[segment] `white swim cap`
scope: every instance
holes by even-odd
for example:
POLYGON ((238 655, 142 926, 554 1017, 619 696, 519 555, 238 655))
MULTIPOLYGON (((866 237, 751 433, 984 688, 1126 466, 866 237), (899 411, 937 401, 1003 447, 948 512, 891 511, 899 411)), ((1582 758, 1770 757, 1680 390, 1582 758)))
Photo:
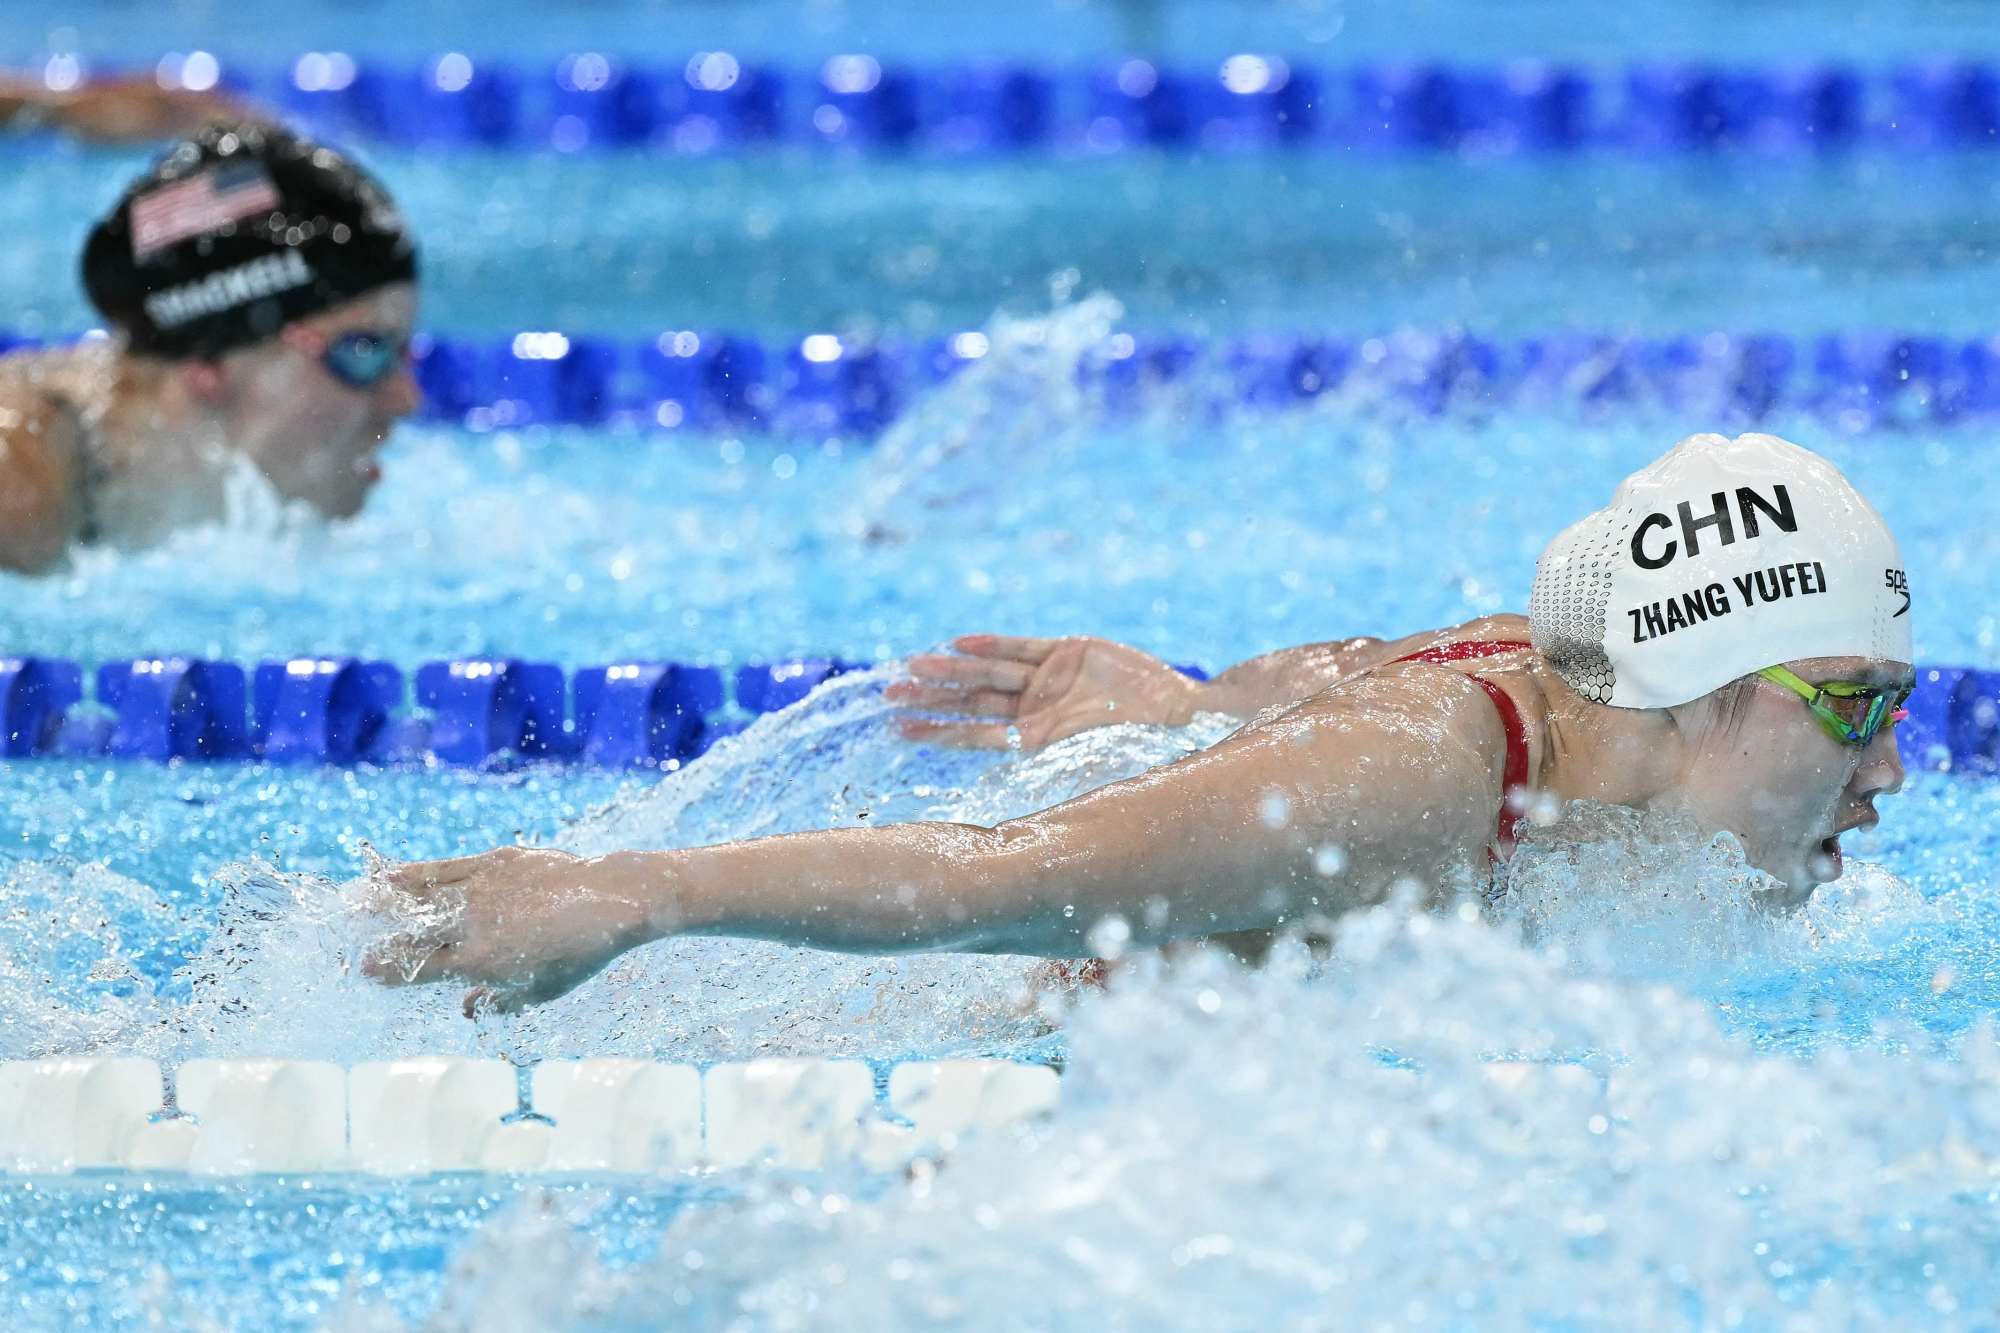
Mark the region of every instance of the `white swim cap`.
POLYGON ((1560 533, 1539 558, 1529 609, 1531 641, 1570 686, 1594 701, 1628 708, 1659 708, 1685 703, 1768 666, 1808 657, 1856 656, 1910 663, 1912 654, 1907 575, 1895 542, 1880 516, 1826 459, 1772 435, 1693 435, 1621 484, 1609 505, 1560 533))

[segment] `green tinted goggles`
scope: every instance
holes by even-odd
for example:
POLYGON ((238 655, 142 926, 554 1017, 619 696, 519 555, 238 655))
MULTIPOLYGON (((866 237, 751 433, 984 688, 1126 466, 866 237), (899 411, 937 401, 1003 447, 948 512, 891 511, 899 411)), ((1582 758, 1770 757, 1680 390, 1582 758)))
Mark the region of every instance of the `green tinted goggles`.
POLYGON ((1914 687, 1906 684, 1891 687, 1836 681, 1814 685, 1780 665, 1761 670, 1758 675, 1797 694, 1831 737, 1840 742, 1862 747, 1871 743, 1884 726, 1891 726, 1909 716, 1905 705, 1914 687))

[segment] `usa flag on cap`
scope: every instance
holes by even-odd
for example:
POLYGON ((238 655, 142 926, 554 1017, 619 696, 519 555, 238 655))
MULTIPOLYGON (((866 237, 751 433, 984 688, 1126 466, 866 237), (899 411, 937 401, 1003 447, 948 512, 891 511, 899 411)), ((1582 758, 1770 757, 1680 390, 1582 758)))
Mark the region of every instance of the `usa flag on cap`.
POLYGON ((247 217, 277 209, 281 201, 273 181, 261 165, 253 161, 220 163, 154 190, 134 200, 129 213, 134 260, 143 261, 152 254, 193 237, 214 232, 247 217))

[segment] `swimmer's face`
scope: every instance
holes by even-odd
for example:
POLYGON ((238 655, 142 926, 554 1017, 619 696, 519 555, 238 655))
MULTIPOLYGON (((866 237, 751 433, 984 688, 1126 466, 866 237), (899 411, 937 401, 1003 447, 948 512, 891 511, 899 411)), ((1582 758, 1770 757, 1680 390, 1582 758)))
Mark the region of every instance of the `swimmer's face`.
MULTIPOLYGON (((1818 884, 1837 878, 1842 872, 1841 834, 1876 824, 1875 797, 1900 790, 1904 777, 1893 727, 1885 726, 1865 747, 1837 742, 1824 730, 1797 694, 1758 678, 1737 699, 1733 717, 1694 728, 1685 776, 1688 799, 1705 827, 1727 829, 1739 837, 1752 864, 1786 883, 1801 900, 1818 884)), ((1849 657, 1805 659, 1784 664, 1810 684, 1840 681, 1896 687, 1909 682, 1909 664, 1849 657)))
POLYGON ((356 514, 381 475, 375 457, 398 421, 418 409, 422 399, 406 363, 368 389, 358 389, 341 382, 319 361, 318 350, 345 333, 369 332, 407 341, 416 316, 417 294, 412 284, 393 284, 294 324, 279 338, 230 355, 230 441, 253 460, 282 496, 303 501, 330 518, 356 514))

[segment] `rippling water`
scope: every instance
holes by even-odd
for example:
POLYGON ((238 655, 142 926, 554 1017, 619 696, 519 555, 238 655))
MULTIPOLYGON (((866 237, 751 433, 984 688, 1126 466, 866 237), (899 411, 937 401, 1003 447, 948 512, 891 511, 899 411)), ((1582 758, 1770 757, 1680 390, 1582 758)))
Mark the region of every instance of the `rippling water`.
MULTIPOLYGON (((1745 905, 1754 880, 1730 846, 1665 822, 1579 808, 1525 847, 1497 909, 1426 914, 1391 905, 1349 920, 1330 961, 1292 950, 1261 974, 1206 955, 1168 965, 1142 958, 1068 1013, 1027 996, 1025 959, 859 959, 722 940, 665 942, 630 955, 564 1000, 514 1020, 461 1021, 449 990, 381 992, 343 973, 370 928, 337 878, 238 862, 211 874, 220 903, 192 958, 162 982, 185 919, 145 886, 101 868, 16 864, 6 886, 14 986, 0 982, 16 1055, 49 1048, 360 1059, 424 1049, 532 1058, 611 1052, 690 1058, 797 1052, 908 1056, 982 1052, 1067 1060, 1063 1111, 1045 1128, 973 1142, 935 1173, 902 1184, 850 1175, 722 1178, 709 1186, 622 1179, 533 1187, 496 1178, 423 1186, 47 1182, 0 1191, 0 1234, 39 1243, 14 1287, 26 1310, 196 1309, 301 1327, 641 1328, 671 1309, 748 1328, 969 1326, 975 1328, 1536 1327, 1877 1325, 1980 1328, 1991 1304, 2000 1123, 1991 875, 2000 791, 1992 782, 1927 775, 1802 915, 1772 919, 1745 905), (229 1281, 179 1247, 211 1227, 269 1255, 229 1281), (54 1282, 64 1268, 105 1277, 88 1295, 54 1282), (125 1262, 135 1252, 160 1271, 142 1281, 125 1262)), ((1224 727, 1104 729, 1023 758, 925 756, 891 739, 876 674, 841 679, 652 788, 631 790, 552 836, 572 848, 669 845, 877 818, 998 818, 1181 753, 1224 727)))
MULTIPOLYGON (((934 1174, 518 1183, 493 1176, 411 1185, 98 1179, 0 1183, 0 1302, 19 1326, 98 1327, 152 1311, 169 1323, 302 1328, 641 1328, 675 1317, 738 1327, 1248 1328, 1991 1327, 2000 1123, 1992 1033, 2000 784, 1974 776, 1918 775, 1804 914, 1771 920, 1744 905, 1755 881, 1725 840, 1608 811, 1576 810, 1523 851, 1496 910, 1436 915, 1387 907, 1351 921, 1330 961, 1294 953, 1260 974, 1208 956, 1132 966, 1071 1010, 1030 996, 1020 958, 852 958, 721 940, 669 941, 632 954, 560 1002, 516 1019, 465 1023, 449 990, 382 992, 348 970, 376 924, 353 909, 365 842, 394 857, 445 855, 522 837, 585 851, 914 818, 1000 819, 1176 756, 1226 729, 1105 728, 1028 757, 936 755, 896 740, 878 692, 892 670, 844 678, 663 780, 568 768, 491 772, 11 763, 0 796, 0 1058, 79 1051, 365 1059, 424 1050, 531 1059, 620 1052, 689 1060, 799 1052, 890 1058, 981 1052, 1067 1062, 1064 1109, 1046 1127, 971 1143, 934 1174)), ((69 575, 5 589, 23 642, 89 659, 152 642, 239 657, 330 648, 394 657, 496 650, 580 663, 622 655, 734 660, 805 650, 887 659, 965 629, 1092 630, 1214 666, 1278 644, 1369 630, 1396 633, 1522 602, 1539 542, 1672 440, 1666 425, 1541 414, 1418 416, 1392 403, 1328 402, 1295 414, 1218 413, 1193 395, 1112 416, 1076 390, 1075 364, 1119 316, 1095 300, 1048 320, 994 325, 995 355, 866 455, 717 439, 412 432, 366 516, 328 529, 247 498, 229 522, 140 555, 89 553, 69 575)), ((1991 488, 1977 469, 1978 431, 1888 430, 1842 439, 1806 422, 1797 437, 1834 455, 1898 528, 1919 597, 1921 658, 1993 663, 1991 488)))
MULTIPOLYGON (((1119 325, 1120 307, 1100 297, 1048 318, 996 322, 988 360, 924 400, 872 449, 723 438, 565 431, 484 435, 409 428, 391 450, 381 491, 357 520, 324 526, 242 487, 231 519, 143 553, 83 552, 70 575, 31 580, 2 576, 10 646, 92 659, 157 650, 247 658, 333 651, 395 659, 491 653, 591 664, 626 657, 730 662, 812 651, 883 660, 976 628, 1104 634, 1212 668, 1277 646, 1369 632, 1395 635, 1524 604, 1540 545, 1688 430, 1689 418, 1640 406, 1601 418, 1549 410, 1488 415, 1471 401, 1435 418, 1392 398, 1331 395, 1301 411, 1220 410, 1204 385, 1143 397, 1136 416, 1077 388, 1076 371, 1119 325)), ((1920 660, 1993 665, 2000 624, 1985 594, 2000 550, 1982 458, 1987 428, 1910 426, 1846 436, 1813 419, 1764 423, 1835 459, 1898 533, 1918 598, 1920 660)), ((1691 407, 1704 425, 1730 421, 1720 387, 1712 404, 1691 407)))

